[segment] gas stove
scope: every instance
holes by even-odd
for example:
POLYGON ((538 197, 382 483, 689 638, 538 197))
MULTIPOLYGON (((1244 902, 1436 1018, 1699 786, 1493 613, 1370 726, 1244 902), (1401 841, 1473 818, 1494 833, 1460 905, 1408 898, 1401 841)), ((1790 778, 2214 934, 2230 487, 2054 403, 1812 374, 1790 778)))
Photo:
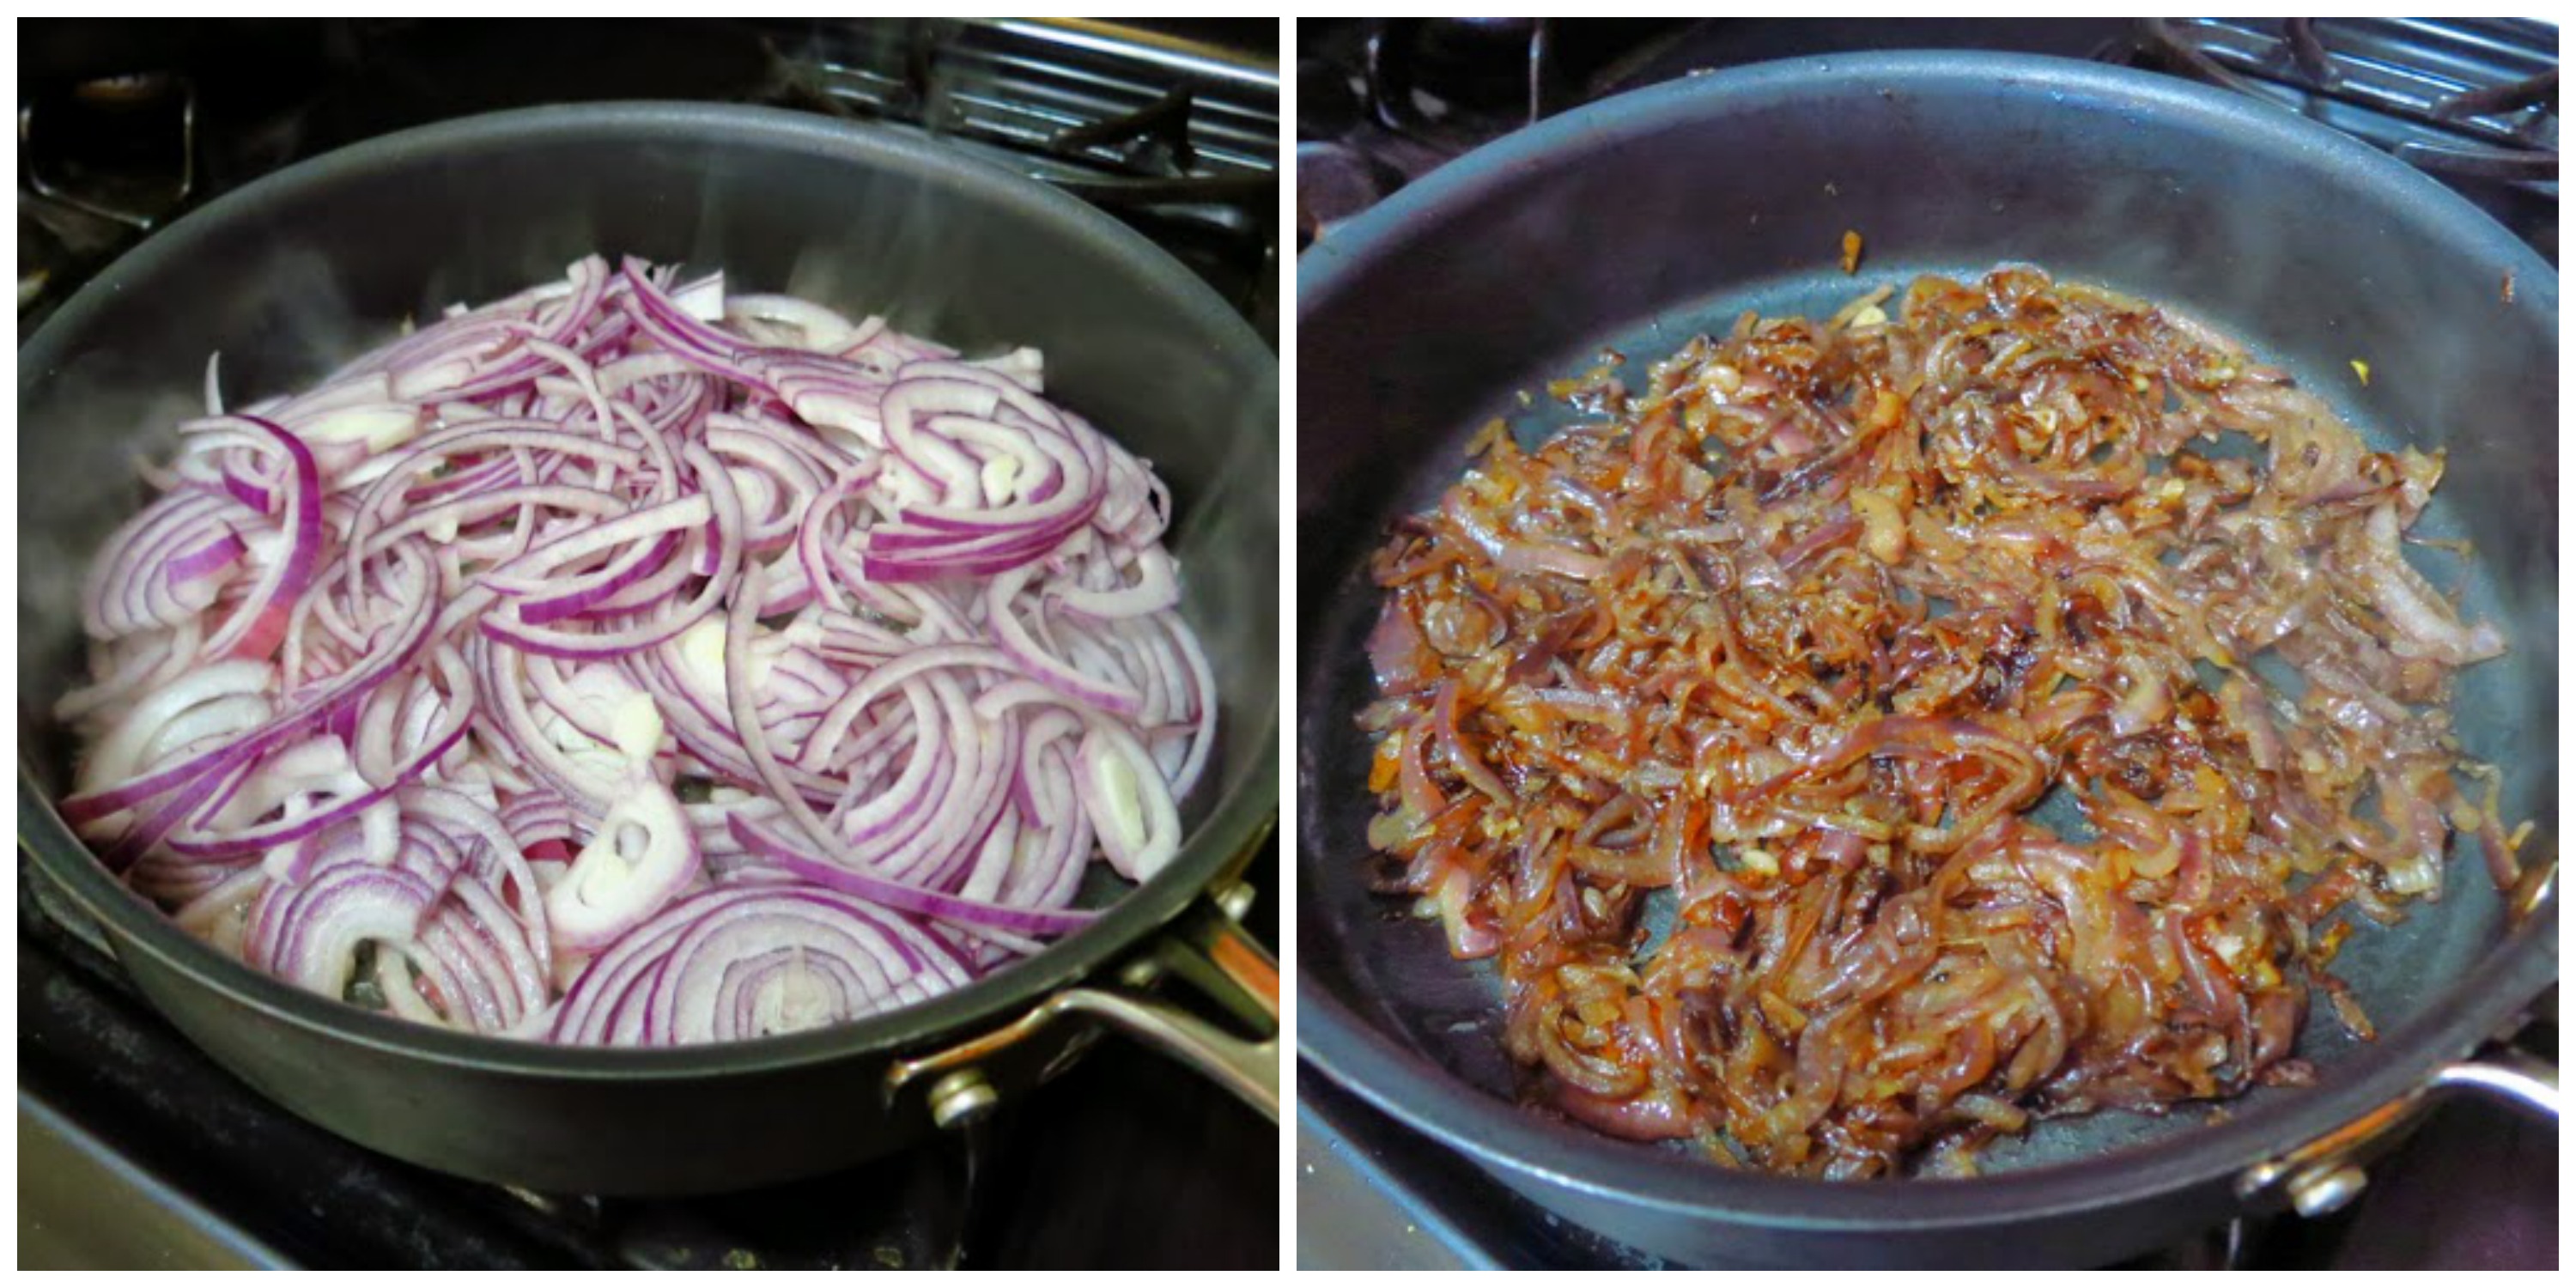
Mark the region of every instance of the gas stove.
MULTIPOLYGON (((21 1267, 744 1268, 1102 1267, 1275 1268, 1278 1134, 1270 1124, 1164 1059, 1114 1039, 988 1123, 852 1170, 790 1186, 700 1199, 637 1201, 532 1193, 439 1175, 368 1152, 293 1117, 206 1060, 137 996, 86 921, 22 857, 19 881, 19 1251, 21 1267)), ((21 23, 19 244, 21 340, 99 268, 201 203, 293 162, 382 133, 473 113, 550 102, 653 98, 769 104, 924 134, 1082 196, 1137 228, 1196 270, 1267 336, 1276 337, 1278 100, 1274 22, 1117 24, 1049 21, 456 23, 399 20, 21 23)), ((1258 940, 1277 943, 1275 845, 1246 874, 1261 895, 1245 923, 1258 940)))
MULTIPOLYGON (((1298 245, 1304 247, 1450 159, 1550 115, 1627 90, 1748 63, 1874 50, 1953 48, 2045 54, 2157 70, 2269 99, 2377 146, 2455 188, 2556 263, 2556 27, 2508 20, 1703 20, 1386 19, 1299 24, 1298 245)), ((2556 1131, 2483 1103, 2444 1105, 2396 1155, 2373 1166, 2368 1188, 2344 1209, 2318 1219, 2237 1220, 2141 1259, 2133 1268, 2520 1268, 2556 1266, 2556 1131)), ((1307 1269, 1660 1268, 1660 1260, 1562 1220, 1338 1087, 1310 1066, 1301 1072, 1297 1151, 1298 1265, 1307 1269)), ((2554 1023, 2523 1034, 2522 1045, 2555 1059, 2554 1023)))

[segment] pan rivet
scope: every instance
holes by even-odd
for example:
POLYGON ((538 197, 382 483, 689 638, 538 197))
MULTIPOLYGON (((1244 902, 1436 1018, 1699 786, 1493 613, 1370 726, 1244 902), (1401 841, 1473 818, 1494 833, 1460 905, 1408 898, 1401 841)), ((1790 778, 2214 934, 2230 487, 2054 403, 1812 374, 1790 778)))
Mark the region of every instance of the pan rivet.
POLYGON ((2347 1164, 2329 1168, 2311 1169, 2292 1179, 2287 1188, 2293 1205, 2303 1217, 2319 1217, 2341 1209, 2363 1190, 2367 1183, 2366 1173, 2358 1166, 2347 1164))
POLYGON ((1231 919, 1240 923, 1248 913, 1257 896, 1255 888, 1248 883, 1235 882, 1213 896, 1219 908, 1231 919))
POLYGON ((940 1129, 959 1129, 983 1120, 998 1106, 999 1093, 981 1070, 969 1068, 950 1073, 932 1087, 928 1099, 932 1120, 940 1129))

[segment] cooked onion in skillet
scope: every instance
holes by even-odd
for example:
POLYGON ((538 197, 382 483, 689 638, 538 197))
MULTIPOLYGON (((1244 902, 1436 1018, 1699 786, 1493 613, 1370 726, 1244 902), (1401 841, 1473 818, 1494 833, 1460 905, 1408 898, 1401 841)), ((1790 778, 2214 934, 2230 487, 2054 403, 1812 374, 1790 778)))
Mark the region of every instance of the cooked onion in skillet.
POLYGON ((2370 1024, 2329 970, 2351 914, 2390 923, 2409 900, 2437 898, 2453 832, 2472 835, 2500 885, 2516 874, 2494 770, 2463 758, 2446 712, 2453 673, 2504 648, 2411 565, 2400 547, 2442 474, 2441 454, 2373 452, 2316 397, 2207 328, 2142 303, 2012 266, 1973 284, 1919 279, 1890 316, 1883 291, 1825 322, 1745 317, 1725 339, 1698 338, 1628 390, 1605 368, 1557 389, 1600 419, 1525 451, 1498 421, 1476 440, 1476 465, 1433 511, 1402 520, 1373 565, 1386 599, 1369 646, 1381 693, 1362 719, 1376 740, 1372 839, 1458 956, 1495 959, 1505 990, 1507 1047, 1568 1114, 1623 1137, 1704 1139, 1718 1160, 1836 1178, 1970 1170, 1977 1146, 2041 1116, 2166 1108, 2313 1076, 2293 1053, 2312 985, 2359 1034, 2370 1024))

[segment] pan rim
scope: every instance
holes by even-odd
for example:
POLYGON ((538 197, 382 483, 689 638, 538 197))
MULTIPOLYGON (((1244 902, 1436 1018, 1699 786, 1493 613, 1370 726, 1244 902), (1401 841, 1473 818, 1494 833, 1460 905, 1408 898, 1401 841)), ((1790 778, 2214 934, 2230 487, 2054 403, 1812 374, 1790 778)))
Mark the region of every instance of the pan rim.
MULTIPOLYGON (((569 1080, 682 1082, 711 1075, 786 1071, 915 1046, 996 1020, 1034 998, 1088 977, 1180 915, 1228 865, 1260 838, 1278 817, 1278 700, 1275 688, 1266 709, 1246 714, 1255 749, 1235 787, 1217 798, 1172 865, 1105 908, 1097 921, 1037 954, 924 1002, 825 1029, 744 1041, 664 1048, 566 1046, 451 1031, 367 1011, 268 977, 176 928, 165 915, 115 880, 64 824, 45 789, 19 768, 19 840, 43 875, 97 920, 119 946, 131 946, 237 1004, 328 1041, 477 1073, 569 1080)), ((779 108, 669 101, 640 100, 541 106, 473 115, 372 138, 299 162, 208 202, 107 265, 19 349, 20 404, 42 383, 59 347, 133 279, 147 279, 166 261, 184 258, 205 236, 351 177, 407 169, 498 144, 578 137, 751 142, 809 155, 818 162, 885 167, 912 173, 980 202, 1012 206, 1105 249, 1202 332, 1212 354, 1269 352, 1256 331, 1192 272, 1135 230, 1079 199, 924 138, 779 108)))
MULTIPOLYGON (((1739 1218, 1807 1232, 1933 1232, 2005 1225, 2116 1206, 2214 1181, 2422 1087, 2438 1063, 2467 1054, 2557 976, 2555 904, 2492 948, 2450 999, 2336 1065, 2324 1086, 2239 1111, 2224 1122, 2100 1155, 1967 1178, 1875 1186, 1725 1169, 1578 1127, 1473 1088, 1378 1028, 1304 972, 1297 989, 1299 1058, 1380 1110, 1466 1154, 1481 1166, 1669 1215, 1712 1220, 1739 1218)), ((1630 91, 1511 134, 1433 172, 1327 235, 1301 257, 1298 279, 1299 324, 1401 243, 1404 229, 1456 214, 1576 145, 1599 147, 1718 112, 1726 101, 1889 77, 1910 86, 2035 81, 2303 153, 2424 203, 2460 230, 2463 248, 2515 270, 2527 301, 2555 324, 2557 273, 2544 259, 2456 193, 2368 147, 2275 106, 2166 76, 2054 57, 1951 51, 1895 51, 1765 62, 1630 91)), ((1319 608, 1301 605, 1301 666, 1308 665, 1319 608)), ((1301 875, 1319 861, 1301 836, 1301 875)))
POLYGON ((1883 51, 1755 63, 1631 90, 1544 120, 1484 145, 1406 185, 1311 245, 1298 260, 1298 307, 1302 319, 1311 290, 1366 262, 1371 252, 1404 225, 1536 165, 1577 139, 1602 144, 1687 115, 1706 101, 1823 82, 1899 76, 1918 83, 1940 77, 1986 84, 2015 84, 2026 77, 2113 97, 2136 108, 2166 111, 2237 131, 2257 131, 2288 148, 2314 153, 2328 163, 2357 168, 2475 224, 2483 252, 2514 263, 2519 288, 2542 290, 2554 301, 2559 274, 2548 261, 2464 197, 2410 166, 2276 104, 2167 75, 2049 55, 1935 49, 1883 51))

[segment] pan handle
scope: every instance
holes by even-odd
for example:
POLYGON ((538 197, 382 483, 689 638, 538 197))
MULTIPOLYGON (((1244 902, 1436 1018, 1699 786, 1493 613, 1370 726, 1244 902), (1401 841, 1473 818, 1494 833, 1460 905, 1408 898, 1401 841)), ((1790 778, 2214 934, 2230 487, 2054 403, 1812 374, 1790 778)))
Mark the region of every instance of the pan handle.
MULTIPOLYGON (((2458 1091, 2479 1095, 2555 1122, 2559 1115, 2558 1079, 2555 1064, 2515 1047, 2499 1045, 2438 1069, 2426 1089, 2437 1094, 2458 1091)), ((2554 849, 2525 869, 2507 898, 2508 923, 2518 926, 2535 918, 2555 918, 2557 858, 2554 849)), ((2556 1025, 2557 988, 2554 983, 2538 996, 2523 1022, 2556 1025)))
MULTIPOLYGON (((2427 1089, 2434 1092, 2460 1091, 2480 1095, 2555 1122, 2559 1115, 2558 1079, 2555 1064, 2518 1048, 2501 1045, 2438 1069, 2427 1089)), ((2509 922, 2517 926, 2537 918, 2555 918, 2558 909, 2555 886, 2557 856, 2553 849, 2526 869, 2506 898, 2509 922)), ((2526 1022, 2556 1024, 2557 987, 2553 982, 2535 1002, 2526 1022)))
MULTIPOLYGON (((2435 1102, 2454 1093, 2474 1094, 2555 1122, 2560 1114, 2556 1065, 2500 1041, 2438 1068, 2424 1085, 2315 1140, 2246 1168, 2236 1176, 2234 1190, 2241 1200, 2283 1199, 2303 1216, 2316 1217, 2344 1207, 2367 1185, 2366 1164, 2393 1144, 2435 1102)), ((2507 923, 2518 927, 2537 918, 2555 918, 2557 857, 2553 848, 2525 871, 2506 896, 2507 923)), ((2535 1020, 2555 1023, 2556 989, 2553 984, 2514 1022, 2515 1030, 2535 1020)))
POLYGON ((1079 987, 1060 991, 1010 1024, 932 1054, 895 1063, 886 1074, 888 1100, 913 1083, 930 1080, 928 1102, 935 1123, 955 1129, 981 1120, 998 1104, 999 1095, 980 1068, 989 1058, 1068 1017, 1087 1017, 1130 1035, 1209 1078, 1275 1122, 1279 1119, 1278 971, 1271 954, 1241 929, 1239 919, 1254 894, 1250 886, 1238 883, 1190 907, 1145 955, 1121 970, 1116 987, 1079 987), (1256 1039, 1240 1036, 1146 990, 1167 976, 1181 979, 1262 1035, 1256 1039))
POLYGON ((2367 1163, 2390 1146, 2435 1101, 2455 1092, 2487 1097, 2555 1122, 2559 1116, 2556 1066, 2517 1049, 2500 1046, 2441 1067, 2421 1090, 2387 1103, 2333 1133, 2241 1172, 2234 1187, 2239 1197, 2250 1201, 2275 1194, 2304 1216, 2318 1217, 2342 1208, 2367 1185, 2367 1163))
POLYGON ((2462 1091, 2477 1094, 2553 1121, 2559 1119, 2559 1091, 2556 1065, 2528 1053, 2509 1049, 2443 1066, 2432 1079, 2431 1088, 2437 1091, 2462 1091))

